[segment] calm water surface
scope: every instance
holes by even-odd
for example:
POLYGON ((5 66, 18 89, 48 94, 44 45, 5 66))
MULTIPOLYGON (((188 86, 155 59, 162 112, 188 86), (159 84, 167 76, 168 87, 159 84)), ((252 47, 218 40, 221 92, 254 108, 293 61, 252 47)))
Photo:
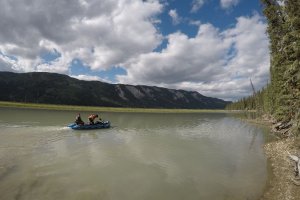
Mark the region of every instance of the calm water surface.
MULTIPOLYGON (((11 199, 62 199, 66 200, 83 199, 132 200, 173 200, 194 199, 213 200, 258 199, 262 193, 266 184, 267 174, 267 163, 262 146, 268 139, 266 131, 261 128, 246 123, 229 115, 218 113, 180 114, 103 113, 99 113, 103 119, 110 120, 113 127, 109 129, 81 131, 70 130, 65 126, 74 120, 76 112, 15 109, 0 108, 0 196, 2 200, 11 199)), ((82 118, 85 120, 90 113, 82 113, 82 118)))

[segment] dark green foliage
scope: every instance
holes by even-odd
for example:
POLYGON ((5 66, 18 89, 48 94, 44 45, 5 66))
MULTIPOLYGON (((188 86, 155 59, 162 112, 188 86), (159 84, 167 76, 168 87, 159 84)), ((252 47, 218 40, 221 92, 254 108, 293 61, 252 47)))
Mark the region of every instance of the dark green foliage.
POLYGON ((270 65, 271 83, 265 88, 254 96, 243 99, 233 104, 228 106, 228 109, 250 109, 261 110, 265 113, 268 113, 272 115, 279 121, 290 121, 299 122, 300 116, 300 37, 300 0, 281 0, 282 5, 278 3, 278 0, 261 0, 264 6, 264 13, 268 22, 268 27, 267 31, 270 39, 271 67, 270 65), (252 102, 255 101, 254 106, 249 106, 250 102, 252 102))
POLYGON ((75 105, 93 106, 114 107, 128 107, 151 108, 177 108, 198 109, 223 109, 229 102, 214 98, 206 97, 196 92, 193 92, 181 90, 175 90, 157 87, 143 86, 136 86, 117 84, 110 84, 97 81, 83 81, 72 78, 65 75, 49 73, 31 73, 19 74, 8 72, 0 72, 0 101, 9 101, 54 104, 75 105))

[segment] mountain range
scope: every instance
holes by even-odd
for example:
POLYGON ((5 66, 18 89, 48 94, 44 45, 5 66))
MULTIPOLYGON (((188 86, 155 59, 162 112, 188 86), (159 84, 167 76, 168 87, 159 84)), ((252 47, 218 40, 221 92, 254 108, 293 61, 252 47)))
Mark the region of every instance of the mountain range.
POLYGON ((80 80, 61 74, 42 72, 21 73, 5 72, 0 72, 0 101, 7 101, 38 103, 53 104, 72 105, 93 106, 116 107, 151 108, 172 108, 195 109, 223 109, 230 102, 215 98, 203 96, 199 93, 194 91, 176 90, 153 86, 117 84, 113 84, 97 81, 86 81, 80 80))

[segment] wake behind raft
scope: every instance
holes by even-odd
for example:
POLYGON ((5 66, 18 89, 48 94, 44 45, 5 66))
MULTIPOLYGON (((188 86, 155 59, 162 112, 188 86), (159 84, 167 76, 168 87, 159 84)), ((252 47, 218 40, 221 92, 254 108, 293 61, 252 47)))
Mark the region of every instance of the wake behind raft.
POLYGON ((103 121, 99 122, 99 121, 94 124, 85 124, 81 125, 74 123, 73 123, 67 126, 70 128, 76 130, 80 130, 97 129, 101 129, 110 128, 110 122, 108 121, 103 121))

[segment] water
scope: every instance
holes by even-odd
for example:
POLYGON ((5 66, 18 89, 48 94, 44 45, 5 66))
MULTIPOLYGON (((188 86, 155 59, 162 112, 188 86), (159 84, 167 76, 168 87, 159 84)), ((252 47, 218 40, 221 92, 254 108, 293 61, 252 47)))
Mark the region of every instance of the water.
MULTIPOLYGON (((207 199, 221 200, 226 199, 233 200, 258 199, 261 195, 266 184, 267 176, 267 163, 262 146, 268 139, 264 129, 246 123, 229 115, 220 113, 180 114, 108 113, 99 113, 102 118, 111 121, 113 127, 109 129, 78 131, 67 129, 66 125, 74 120, 76 112, 66 111, 54 111, 0 108, 0 199, 58 199, 71 200, 78 199, 141 200, 154 199, 158 200, 207 199)), ((81 117, 85 120, 90 113, 81 112, 81 117)))

